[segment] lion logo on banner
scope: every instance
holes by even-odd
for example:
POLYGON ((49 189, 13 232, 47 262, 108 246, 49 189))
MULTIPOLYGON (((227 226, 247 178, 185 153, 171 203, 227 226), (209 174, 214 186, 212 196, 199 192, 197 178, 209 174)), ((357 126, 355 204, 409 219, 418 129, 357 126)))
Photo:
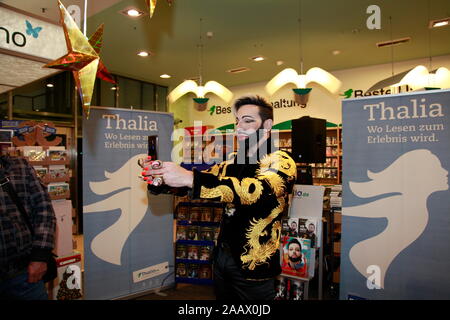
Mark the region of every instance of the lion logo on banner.
POLYGON ((113 224, 98 234, 92 241, 90 246, 92 251, 98 258, 115 265, 121 265, 121 256, 123 248, 130 235, 144 217, 148 209, 147 185, 142 182, 138 177, 142 170, 137 164, 138 159, 146 156, 146 154, 138 154, 131 158, 120 168, 114 172, 109 172, 105 171, 106 180, 98 182, 89 182, 90 189, 97 195, 106 195, 113 193, 111 196, 92 204, 84 206, 84 212, 88 213, 105 212, 113 210, 120 209, 121 213, 119 219, 113 224))

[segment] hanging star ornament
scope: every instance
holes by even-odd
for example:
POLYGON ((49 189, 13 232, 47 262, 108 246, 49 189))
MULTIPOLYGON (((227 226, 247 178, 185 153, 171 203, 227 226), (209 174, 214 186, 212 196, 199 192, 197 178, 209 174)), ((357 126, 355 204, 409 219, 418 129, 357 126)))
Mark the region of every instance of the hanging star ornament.
POLYGON ((72 71, 75 80, 76 86, 82 102, 82 106, 84 115, 89 118, 91 100, 97 73, 102 79, 111 77, 104 66, 101 62, 98 53, 101 47, 103 28, 102 26, 98 29, 92 38, 88 40, 78 27, 62 3, 58 0, 58 4, 60 11, 60 22, 63 27, 68 53, 54 61, 44 65, 44 67, 70 71, 72 71))
MULTIPOLYGON (((101 24, 97 29, 95 33, 89 38, 89 42, 99 56, 102 45, 103 38, 104 24, 101 24)), ((97 72, 96 76, 101 79, 108 82, 115 84, 116 84, 116 82, 113 77, 106 68, 101 60, 99 60, 99 63, 97 72)))
MULTIPOLYGON (((146 3, 149 9, 149 15, 151 19, 153 15, 157 4, 157 0, 145 0, 146 3)), ((168 4, 172 6, 173 0, 167 0, 168 4)))

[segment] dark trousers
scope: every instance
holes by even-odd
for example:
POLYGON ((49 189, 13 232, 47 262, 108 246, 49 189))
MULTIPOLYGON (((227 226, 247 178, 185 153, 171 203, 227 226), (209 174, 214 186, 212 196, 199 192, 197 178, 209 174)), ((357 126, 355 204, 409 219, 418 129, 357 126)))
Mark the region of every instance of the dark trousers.
POLYGON ((276 294, 275 291, 275 279, 263 280, 249 280, 244 277, 235 262, 228 248, 224 245, 219 244, 214 255, 214 281, 216 300, 273 300, 276 294))
POLYGON ((0 300, 47 300, 48 298, 47 291, 44 284, 42 280, 38 282, 34 283, 28 283, 28 273, 25 272, 10 279, 0 282, 0 300))

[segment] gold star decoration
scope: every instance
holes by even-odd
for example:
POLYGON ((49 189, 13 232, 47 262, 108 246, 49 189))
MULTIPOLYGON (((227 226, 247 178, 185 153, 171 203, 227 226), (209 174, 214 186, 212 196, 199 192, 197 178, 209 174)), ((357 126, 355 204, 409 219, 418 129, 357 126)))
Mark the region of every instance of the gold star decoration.
MULTIPOLYGON (((157 0, 145 0, 146 3, 149 9, 149 15, 151 19, 153 15, 157 4, 157 0)), ((173 0, 167 0, 168 4, 172 6, 173 0)))
MULTIPOLYGON (((97 29, 95 33, 89 38, 89 42, 99 56, 100 52, 103 38, 104 24, 101 24, 97 29)), ((103 80, 111 83, 116 84, 116 82, 113 77, 106 68, 101 60, 99 60, 99 63, 97 73, 97 77, 103 80)))
POLYGON ((44 65, 44 67, 72 71, 75 80, 76 86, 82 102, 83 113, 89 119, 90 108, 96 75, 103 79, 112 82, 114 81, 111 76, 102 63, 98 54, 101 48, 103 29, 103 24, 99 27, 89 41, 78 27, 62 3, 58 0, 60 12, 60 21, 63 27, 68 53, 54 61, 44 65))

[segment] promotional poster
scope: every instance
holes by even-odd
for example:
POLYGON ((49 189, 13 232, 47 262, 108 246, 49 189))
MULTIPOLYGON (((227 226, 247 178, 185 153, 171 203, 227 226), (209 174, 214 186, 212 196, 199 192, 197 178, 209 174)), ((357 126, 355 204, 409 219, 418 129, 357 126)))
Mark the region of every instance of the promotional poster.
POLYGON ((369 299, 450 299, 450 197, 448 175, 450 168, 450 90, 430 91, 388 96, 345 100, 343 104, 343 152, 345 156, 343 171, 343 188, 341 270, 340 299, 346 299, 350 296, 369 299))
POLYGON ((168 265, 174 260, 174 254, 172 249, 173 227, 172 197, 167 195, 150 195, 147 190, 147 184, 139 177, 142 169, 138 164, 138 159, 148 156, 148 136, 157 135, 159 140, 158 149, 158 158, 163 161, 170 161, 171 142, 169 137, 173 127, 173 118, 171 114, 125 109, 92 107, 90 117, 83 126, 83 204, 85 263, 85 295, 87 299, 108 299, 122 297, 174 283, 174 276, 168 265))

